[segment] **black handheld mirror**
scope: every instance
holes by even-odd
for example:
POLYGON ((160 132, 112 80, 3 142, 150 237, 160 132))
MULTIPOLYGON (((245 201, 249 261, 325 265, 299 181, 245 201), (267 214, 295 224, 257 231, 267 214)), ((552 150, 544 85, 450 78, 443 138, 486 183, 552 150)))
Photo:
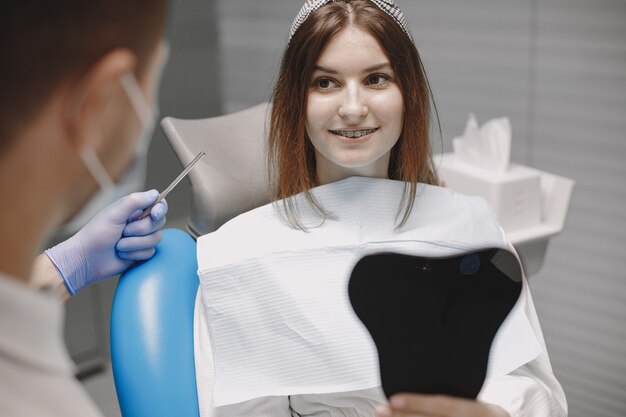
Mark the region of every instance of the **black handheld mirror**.
POLYGON ((366 256, 355 265, 349 284, 349 296, 354 310, 371 335, 378 349, 382 386, 387 397, 400 392, 412 392, 449 395, 474 399, 478 395, 486 376, 490 348, 497 331, 517 301, 522 289, 522 270, 516 256, 507 250, 492 248, 451 257, 433 258, 386 253, 366 256))

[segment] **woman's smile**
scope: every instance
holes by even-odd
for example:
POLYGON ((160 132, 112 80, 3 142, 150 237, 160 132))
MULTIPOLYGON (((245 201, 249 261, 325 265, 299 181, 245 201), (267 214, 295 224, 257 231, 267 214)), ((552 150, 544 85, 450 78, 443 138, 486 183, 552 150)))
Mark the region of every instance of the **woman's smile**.
POLYGON ((379 128, 363 128, 361 129, 342 129, 330 130, 328 131, 339 138, 337 139, 344 141, 349 140, 346 142, 352 143, 363 142, 370 138, 379 128))

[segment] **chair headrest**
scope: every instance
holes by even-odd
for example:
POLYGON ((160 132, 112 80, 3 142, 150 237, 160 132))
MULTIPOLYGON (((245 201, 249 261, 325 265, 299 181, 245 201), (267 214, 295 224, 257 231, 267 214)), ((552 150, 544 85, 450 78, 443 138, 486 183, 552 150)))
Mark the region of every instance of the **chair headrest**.
POLYGON ((213 231, 232 218, 244 212, 267 203, 270 199, 267 174, 265 149, 266 143, 266 127, 271 108, 270 103, 263 103, 252 108, 225 116, 193 120, 186 120, 167 117, 162 120, 161 124, 166 135, 175 152, 183 165, 189 163, 199 151, 205 151, 206 155, 189 174, 191 185, 191 210, 188 220, 188 230, 196 237, 213 231))

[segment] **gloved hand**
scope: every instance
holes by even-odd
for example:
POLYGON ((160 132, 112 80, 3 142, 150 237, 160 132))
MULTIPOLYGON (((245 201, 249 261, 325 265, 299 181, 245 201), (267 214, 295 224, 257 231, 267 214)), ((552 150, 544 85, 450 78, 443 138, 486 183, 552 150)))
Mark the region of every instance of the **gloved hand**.
POLYGON ((165 199, 154 206, 146 218, 138 220, 142 211, 156 201, 159 193, 155 190, 130 194, 120 199, 104 209, 72 237, 45 252, 62 277, 70 294, 73 295, 82 288, 88 285, 119 274, 125 271, 137 261, 149 259, 154 255, 156 246, 163 236, 160 230, 165 223, 168 207, 165 199))

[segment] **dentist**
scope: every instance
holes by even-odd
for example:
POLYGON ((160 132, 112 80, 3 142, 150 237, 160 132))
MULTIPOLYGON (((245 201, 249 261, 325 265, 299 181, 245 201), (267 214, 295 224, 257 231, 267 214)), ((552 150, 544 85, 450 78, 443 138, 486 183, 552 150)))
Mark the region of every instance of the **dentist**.
POLYGON ((132 174, 145 157, 156 117, 156 91, 167 54, 163 39, 167 0, 60 0, 56 2, 23 0, 18 2, 1 2, 0 11, 3 20, 0 30, 1 79, 0 100, 0 194, 3 200, 0 216, 0 416, 96 416, 100 414, 73 376, 72 364, 62 338, 63 310, 61 300, 90 284, 125 271, 136 261, 151 258, 161 237, 159 230, 164 224, 167 204, 157 204, 146 219, 137 220, 139 212, 153 203, 159 194, 154 190, 124 197, 106 208, 70 239, 36 256, 46 237, 58 227, 71 222, 94 196, 114 196, 117 182, 132 174))

